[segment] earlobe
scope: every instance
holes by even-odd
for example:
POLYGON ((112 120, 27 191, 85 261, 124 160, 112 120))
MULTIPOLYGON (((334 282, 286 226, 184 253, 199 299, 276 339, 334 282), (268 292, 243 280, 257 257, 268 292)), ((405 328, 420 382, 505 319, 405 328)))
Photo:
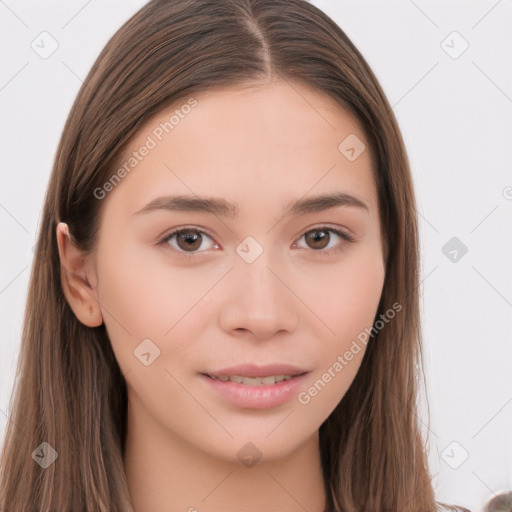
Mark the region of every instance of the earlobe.
POLYGON ((59 253, 61 273, 61 285, 66 299, 78 320, 85 325, 91 327, 95 327, 100 326, 103 322, 102 314, 97 297, 95 286, 91 286, 91 282, 96 284, 97 280, 94 274, 94 269, 90 267, 87 255, 82 251, 76 247, 71 238, 67 223, 59 222, 56 228, 56 234, 59 253))

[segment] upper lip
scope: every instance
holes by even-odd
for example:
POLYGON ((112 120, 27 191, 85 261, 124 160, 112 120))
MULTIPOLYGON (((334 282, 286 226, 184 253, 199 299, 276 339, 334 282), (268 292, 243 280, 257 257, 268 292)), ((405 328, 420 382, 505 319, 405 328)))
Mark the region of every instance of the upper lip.
POLYGON ((230 376, 259 377, 264 377, 282 375, 296 376, 309 372, 294 365, 282 364, 257 365, 253 364, 242 364, 210 372, 206 372, 207 375, 218 377, 219 376, 230 376))

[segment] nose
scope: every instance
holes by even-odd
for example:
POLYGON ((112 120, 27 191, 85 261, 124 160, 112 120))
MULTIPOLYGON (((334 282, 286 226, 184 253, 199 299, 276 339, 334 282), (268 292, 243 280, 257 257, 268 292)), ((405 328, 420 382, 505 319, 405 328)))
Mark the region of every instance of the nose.
POLYGON ((271 338, 282 332, 292 333, 297 327, 299 319, 299 308, 300 302, 293 293, 293 285, 289 274, 282 266, 278 268, 275 261, 271 261, 269 251, 265 251, 256 259, 249 263, 242 258, 236 258, 234 267, 226 278, 227 282, 223 288, 224 298, 221 303, 221 309, 219 317, 220 327, 227 333, 239 335, 252 336, 259 339, 271 338))

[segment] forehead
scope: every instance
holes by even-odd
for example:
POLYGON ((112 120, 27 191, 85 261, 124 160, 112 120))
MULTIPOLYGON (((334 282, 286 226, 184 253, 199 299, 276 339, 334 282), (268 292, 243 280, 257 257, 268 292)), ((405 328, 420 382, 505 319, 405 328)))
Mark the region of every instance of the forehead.
POLYGON ((186 98, 163 110, 144 125, 129 143, 113 172, 124 167, 122 181, 109 196, 129 195, 133 211, 142 207, 157 194, 193 194, 222 196, 240 204, 242 211, 249 198, 259 196, 267 205, 276 193, 286 202, 311 192, 313 194, 343 188, 366 200, 372 210, 376 201, 369 151, 364 150, 352 161, 343 152, 346 140, 359 142, 359 148, 369 148, 357 119, 341 107, 332 97, 300 84, 280 81, 267 84, 253 84, 214 89, 186 98))

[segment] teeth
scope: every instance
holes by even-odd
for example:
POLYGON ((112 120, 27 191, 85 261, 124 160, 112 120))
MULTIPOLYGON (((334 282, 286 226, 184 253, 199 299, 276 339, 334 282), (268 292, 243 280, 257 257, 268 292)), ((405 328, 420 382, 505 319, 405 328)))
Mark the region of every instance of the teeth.
POLYGON ((240 376, 239 375, 231 376, 219 376, 217 377, 210 375, 210 377, 224 381, 228 381, 228 380, 246 385, 252 386, 265 385, 271 385, 284 380, 288 380, 292 378, 290 375, 282 375, 263 377, 257 377, 253 378, 240 376))

